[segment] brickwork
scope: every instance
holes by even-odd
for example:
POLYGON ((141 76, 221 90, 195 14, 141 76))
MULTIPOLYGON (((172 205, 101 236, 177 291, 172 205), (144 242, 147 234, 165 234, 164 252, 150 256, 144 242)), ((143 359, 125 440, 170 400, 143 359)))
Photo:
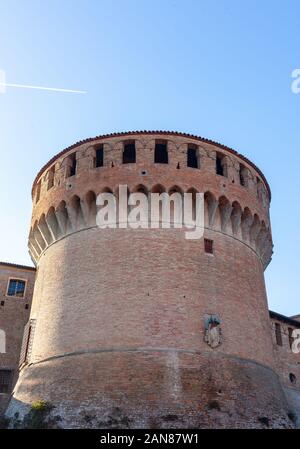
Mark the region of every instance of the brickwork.
POLYGON ((29 251, 38 268, 34 297, 30 318, 35 324, 30 343, 30 356, 23 368, 7 414, 12 417, 16 410, 24 412, 29 403, 39 399, 49 400, 62 418, 61 427, 111 427, 115 426, 174 427, 293 427, 294 421, 277 374, 278 366, 274 354, 263 272, 271 259, 273 247, 269 214, 270 189, 262 173, 250 161, 222 145, 191 136, 176 133, 144 132, 99 137, 79 143, 61 153, 43 168, 34 182, 32 223, 29 236, 29 251), (183 229, 99 229, 96 225, 96 195, 105 190, 117 194, 119 184, 127 184, 131 193, 141 188, 145 191, 196 191, 205 193, 205 238, 213 241, 214 254, 204 253, 204 240, 186 240, 183 229), (221 344, 213 349, 205 342, 206 316, 217 316, 220 321, 221 344), (154 149, 156 140, 168 142, 168 164, 154 164, 154 149), (136 146, 136 163, 122 164, 123 144, 130 139, 136 146), (188 145, 196 145, 200 162, 200 168, 187 167, 188 145), (104 166, 95 168, 95 150, 103 144, 104 166), (216 157, 221 157, 225 176, 216 173, 216 157), (76 165, 76 174, 69 176, 76 165))
POLYGON ((13 388, 18 378, 19 363, 20 351, 24 328, 29 318, 32 297, 33 293, 35 277, 35 269, 33 268, 4 263, 0 263, 0 330, 4 331, 6 343, 5 353, 0 353, 0 370, 7 370, 11 372, 11 381, 7 392, 0 392, 0 415, 6 406, 13 388), (25 280, 26 284, 25 293, 23 297, 11 296, 8 295, 8 287, 10 279, 16 279, 25 280))

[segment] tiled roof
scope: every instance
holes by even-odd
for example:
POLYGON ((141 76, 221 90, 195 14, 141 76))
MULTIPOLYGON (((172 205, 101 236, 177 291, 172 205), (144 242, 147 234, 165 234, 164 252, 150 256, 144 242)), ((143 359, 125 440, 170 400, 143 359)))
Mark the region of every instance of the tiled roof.
POLYGON ((269 311, 270 315, 270 317, 279 321, 281 321, 294 326, 300 328, 300 322, 297 320, 293 319, 293 317, 288 317, 272 311, 269 311))
POLYGON ((36 271, 36 268, 31 266, 22 265, 18 264, 4 262, 0 262, 0 266, 12 267, 13 268, 23 269, 27 270, 36 271))

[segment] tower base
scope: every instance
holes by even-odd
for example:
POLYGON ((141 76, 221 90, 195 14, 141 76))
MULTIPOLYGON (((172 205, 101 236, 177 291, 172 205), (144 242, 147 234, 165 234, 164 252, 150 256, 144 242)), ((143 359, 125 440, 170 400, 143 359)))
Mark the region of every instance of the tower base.
POLYGON ((293 428, 294 424, 289 407, 277 375, 269 368, 251 361, 218 353, 167 349, 119 349, 96 350, 74 353, 56 357, 25 367, 22 371, 6 414, 11 420, 11 427, 17 416, 18 425, 22 427, 22 421, 30 409, 32 404, 38 401, 47 401, 53 408, 49 413, 49 426, 65 428, 264 428, 293 428))

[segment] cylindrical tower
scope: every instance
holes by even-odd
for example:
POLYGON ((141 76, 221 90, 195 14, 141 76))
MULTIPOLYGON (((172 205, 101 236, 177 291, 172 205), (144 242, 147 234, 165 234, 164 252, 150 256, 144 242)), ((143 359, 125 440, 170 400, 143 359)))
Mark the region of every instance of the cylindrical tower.
POLYGON ((59 153, 42 168, 33 185, 33 211, 29 242, 30 253, 37 266, 37 275, 30 321, 25 331, 20 374, 8 412, 12 416, 16 410, 23 412, 33 401, 44 400, 55 406, 55 414, 61 416, 60 427, 263 427, 267 424, 273 427, 289 427, 288 408, 274 366, 266 293, 263 273, 272 256, 272 243, 269 213, 270 189, 261 171, 251 162, 228 147, 196 136, 173 132, 143 131, 107 135, 81 141, 59 153), (194 240, 185 239, 185 229, 99 229, 96 224, 96 196, 102 192, 117 193, 119 185, 128 185, 128 192, 203 192, 205 200, 205 238, 194 240))

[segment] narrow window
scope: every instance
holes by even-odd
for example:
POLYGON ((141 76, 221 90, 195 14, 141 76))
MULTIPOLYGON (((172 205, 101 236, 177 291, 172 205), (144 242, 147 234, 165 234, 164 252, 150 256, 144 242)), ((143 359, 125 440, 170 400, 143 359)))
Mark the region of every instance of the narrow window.
POLYGON ((36 187, 36 203, 40 200, 41 184, 41 182, 39 182, 36 187))
POLYGON ((25 363, 29 363, 31 355, 34 334, 36 322, 36 320, 32 319, 30 320, 29 320, 25 326, 24 330, 20 356, 19 366, 23 365, 25 363))
POLYGON ((197 147, 193 145, 189 145, 188 147, 187 156, 187 166, 193 168, 199 168, 198 153, 198 149, 197 147))
POLYGON ((213 240, 208 239, 204 239, 204 246, 205 252, 209 254, 213 254, 214 250, 213 252, 213 240))
POLYGON ((260 199, 260 184, 261 182, 259 178, 257 176, 256 181, 256 185, 257 189, 256 187, 257 198, 260 199))
POLYGON ((47 190, 51 189, 54 185, 55 171, 55 165, 53 165, 48 172, 48 181, 47 190))
POLYGON ((76 174, 77 162, 76 157, 76 153, 73 153, 73 154, 69 156, 70 163, 69 172, 69 177, 71 177, 75 175, 76 174))
POLYGON ((288 329, 289 343, 291 349, 294 341, 293 335, 293 331, 294 329, 289 327, 288 329))
POLYGON ((276 342, 278 346, 282 346, 283 342, 282 344, 282 336, 281 327, 279 323, 275 323, 275 330, 276 342))
POLYGON ((10 370, 0 370, 0 393, 4 393, 6 394, 10 392, 11 385, 12 379, 12 371, 10 370))
POLYGON ((7 291, 7 295, 10 296, 24 297, 26 282, 22 280, 14 279, 10 279, 9 282, 7 291))
POLYGON ((241 186, 247 187, 248 183, 247 175, 247 171, 246 167, 242 164, 240 164, 239 169, 239 174, 240 182, 241 186))
POLYGON ((157 141, 155 145, 155 153, 154 162, 157 163, 168 164, 168 159, 167 142, 163 141, 157 141))
POLYGON ((102 167, 104 162, 104 154, 103 145, 100 145, 100 146, 96 148, 95 163, 95 167, 102 167))
POLYGON ((135 163, 136 161, 136 155, 135 142, 128 142, 124 144, 123 155, 123 164, 130 163, 135 163))
POLYGON ((217 152, 216 159, 216 174, 222 176, 227 176, 227 170, 225 157, 222 154, 218 153, 217 152))
POLYGON ((26 341, 25 356, 25 362, 29 361, 28 360, 29 350, 31 340, 32 330, 32 326, 30 325, 28 329, 27 342, 26 341))
POLYGON ((292 384, 296 384, 297 380, 296 375, 292 373, 290 373, 289 376, 290 381, 292 384))
POLYGON ((257 195, 258 199, 264 203, 265 199, 264 200, 265 195, 264 188, 262 181, 257 177, 257 195))

